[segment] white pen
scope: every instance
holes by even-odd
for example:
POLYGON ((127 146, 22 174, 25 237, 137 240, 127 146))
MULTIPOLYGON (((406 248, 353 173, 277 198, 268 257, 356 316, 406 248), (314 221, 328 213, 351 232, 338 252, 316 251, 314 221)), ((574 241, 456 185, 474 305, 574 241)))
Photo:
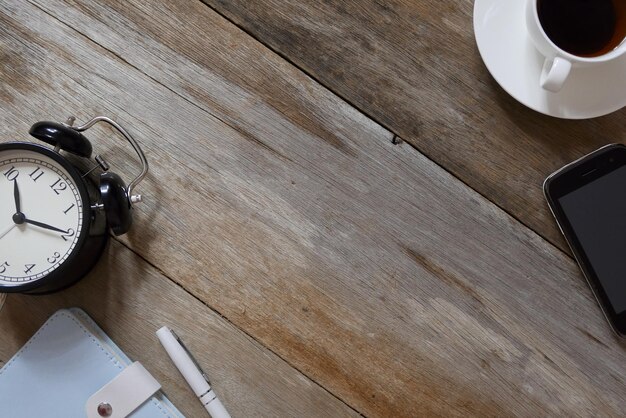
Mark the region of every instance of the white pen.
POLYGON ((209 380, 196 361, 177 335, 165 325, 156 332, 157 336, 171 359, 202 404, 213 418, 230 418, 229 414, 211 387, 209 380))

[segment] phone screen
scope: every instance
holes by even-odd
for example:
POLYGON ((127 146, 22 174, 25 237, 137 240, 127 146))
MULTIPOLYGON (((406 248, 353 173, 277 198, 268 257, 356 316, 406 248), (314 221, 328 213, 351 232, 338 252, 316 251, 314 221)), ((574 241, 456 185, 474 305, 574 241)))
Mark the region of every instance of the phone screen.
POLYGON ((589 261, 591 268, 601 284, 616 314, 626 313, 626 166, 622 166, 587 184, 558 198, 558 202, 579 242, 581 248, 589 261))

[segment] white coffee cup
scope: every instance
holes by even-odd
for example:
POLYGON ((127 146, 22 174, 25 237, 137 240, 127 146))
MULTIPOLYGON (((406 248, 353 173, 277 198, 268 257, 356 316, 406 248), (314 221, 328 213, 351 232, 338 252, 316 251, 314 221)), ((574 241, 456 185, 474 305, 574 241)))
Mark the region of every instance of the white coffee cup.
POLYGON ((571 71, 572 67, 589 67, 602 64, 617 59, 626 53, 626 42, 622 42, 621 44, 611 51, 602 55, 593 57, 584 57, 575 55, 565 51, 552 42, 544 30, 540 21, 537 4, 541 0, 527 0, 526 9, 526 25, 530 38, 539 52, 545 57, 544 63, 539 82, 541 87, 546 90, 552 92, 559 92, 566 81, 571 71))

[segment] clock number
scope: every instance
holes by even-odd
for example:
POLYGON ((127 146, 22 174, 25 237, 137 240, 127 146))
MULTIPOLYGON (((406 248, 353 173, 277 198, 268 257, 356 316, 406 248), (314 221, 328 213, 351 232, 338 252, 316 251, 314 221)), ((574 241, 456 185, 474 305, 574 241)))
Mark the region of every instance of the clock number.
POLYGON ((64 182, 59 178, 49 187, 58 195, 60 195, 60 192, 66 189, 67 189, 67 184, 64 182))
POLYGON ((53 256, 52 257, 48 257, 47 260, 49 263, 54 264, 61 256, 58 252, 54 252, 53 256))
POLYGON ((69 208, 64 211, 63 210, 64 214, 68 215, 67 214, 75 205, 76 204, 72 204, 69 208))
POLYGON ((69 228, 66 233, 62 234, 61 237, 62 237, 64 241, 68 241, 68 238, 72 237, 75 235, 75 231, 73 229, 69 228))
POLYGON ((0 265, 0 274, 2 274, 6 272, 7 267, 11 266, 7 263, 9 262, 5 262, 1 264, 0 265))
POLYGON ((45 173, 38 167, 37 166, 33 172, 29 174, 29 177, 35 182, 45 173))
POLYGON ((4 176, 10 181, 12 181, 16 179, 19 175, 19 172, 13 165, 8 171, 4 172, 4 176))
POLYGON ((26 270, 23 272, 27 274, 28 273, 35 267, 35 264, 26 264, 25 266, 26 270))

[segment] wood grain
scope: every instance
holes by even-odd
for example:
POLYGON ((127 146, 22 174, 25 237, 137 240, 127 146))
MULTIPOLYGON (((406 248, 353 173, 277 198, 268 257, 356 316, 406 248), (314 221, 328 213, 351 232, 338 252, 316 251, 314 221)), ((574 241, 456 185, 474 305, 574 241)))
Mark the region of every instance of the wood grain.
POLYGON ((582 121, 561 120, 539 114, 518 103, 496 84, 482 62, 475 44, 472 23, 473 1, 410 0, 332 0, 320 2, 263 0, 251 2, 244 0, 203 0, 209 5, 298 66, 313 77, 437 162, 463 181, 565 251, 569 251, 557 228, 544 200, 541 187, 544 179, 559 167, 607 143, 626 141, 626 120, 624 110, 597 119, 582 121))
POLYGON ((206 369, 218 394, 233 416, 358 416, 355 412, 271 353, 160 273, 119 243, 114 241, 89 277, 66 291, 45 297, 39 296, 10 295, 0 315, 0 332, 2 336, 0 355, 4 360, 10 358, 57 309, 77 306, 86 311, 132 360, 139 360, 160 383, 168 398, 188 417, 202 417, 206 413, 159 343, 155 331, 165 324, 176 330, 206 369))
MULTIPOLYGON (((626 353, 611 334, 572 260, 407 145, 392 145, 393 133, 373 122, 200 3, 88 2, 64 3, 48 1, 35 8, 27 4, 4 4, 0 20, 0 40, 13 51, 3 69, 6 90, 0 127, 4 136, 23 131, 43 114, 62 121, 70 110, 80 109, 81 120, 95 112, 113 115, 131 129, 147 150, 153 171, 140 188, 147 202, 137 207, 135 229, 123 241, 157 268, 266 347, 363 414, 375 416, 445 415, 450 416, 540 415, 619 416, 626 408, 626 353)), ((133 157, 122 145, 106 142, 102 131, 93 137, 117 171, 127 172, 133 157)))

